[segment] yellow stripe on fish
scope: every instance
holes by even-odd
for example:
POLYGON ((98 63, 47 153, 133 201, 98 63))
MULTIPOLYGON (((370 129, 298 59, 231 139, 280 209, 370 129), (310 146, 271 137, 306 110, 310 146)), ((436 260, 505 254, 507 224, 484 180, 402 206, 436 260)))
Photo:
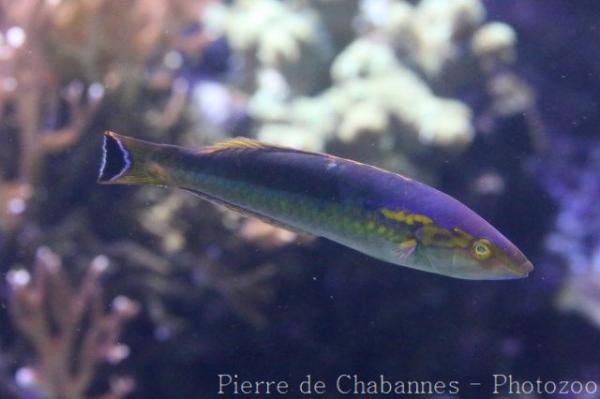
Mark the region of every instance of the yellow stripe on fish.
POLYGON ((432 219, 424 215, 402 211, 395 211, 388 209, 384 208, 380 211, 386 218, 397 221, 412 225, 416 223, 425 224, 429 224, 433 223, 432 219))

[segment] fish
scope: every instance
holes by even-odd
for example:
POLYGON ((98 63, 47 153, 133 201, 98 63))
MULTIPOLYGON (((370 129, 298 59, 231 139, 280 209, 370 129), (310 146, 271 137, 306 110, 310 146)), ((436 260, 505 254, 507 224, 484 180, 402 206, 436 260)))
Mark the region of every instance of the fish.
POLYGON ((256 217, 274 225, 328 239, 382 261, 423 271, 461 279, 478 280, 498 280, 524 278, 533 270, 533 265, 515 245, 484 219, 458 200, 430 186, 405 176, 351 160, 323 153, 311 152, 267 144, 249 138, 239 137, 196 149, 150 142, 106 131, 104 137, 98 182, 102 184, 145 184, 176 188, 190 192, 209 202, 226 207, 247 216, 256 217))

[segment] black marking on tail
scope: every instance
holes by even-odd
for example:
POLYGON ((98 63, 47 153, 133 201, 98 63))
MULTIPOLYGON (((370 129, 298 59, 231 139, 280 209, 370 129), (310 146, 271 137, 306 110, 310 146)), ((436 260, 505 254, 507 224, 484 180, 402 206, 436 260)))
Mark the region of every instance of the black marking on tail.
POLYGON ((102 163, 101 164, 98 181, 101 183, 110 183, 117 180, 120 177, 127 172, 131 165, 131 160, 129 152, 125 148, 120 140, 109 133, 105 133, 104 137, 102 163))

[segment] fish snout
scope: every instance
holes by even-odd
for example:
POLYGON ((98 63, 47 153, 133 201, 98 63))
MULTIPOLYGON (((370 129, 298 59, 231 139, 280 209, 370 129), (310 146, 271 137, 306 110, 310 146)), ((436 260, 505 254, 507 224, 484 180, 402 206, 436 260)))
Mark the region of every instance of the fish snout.
POLYGON ((526 277, 528 274, 534 270, 534 266, 533 265, 529 260, 526 260, 520 264, 517 269, 517 272, 521 274, 523 276, 521 277, 526 277))
POLYGON ((525 260, 519 262, 511 263, 504 268, 506 273, 507 273, 506 278, 509 279, 516 279, 525 278, 534 270, 534 266, 529 260, 525 259, 525 260))

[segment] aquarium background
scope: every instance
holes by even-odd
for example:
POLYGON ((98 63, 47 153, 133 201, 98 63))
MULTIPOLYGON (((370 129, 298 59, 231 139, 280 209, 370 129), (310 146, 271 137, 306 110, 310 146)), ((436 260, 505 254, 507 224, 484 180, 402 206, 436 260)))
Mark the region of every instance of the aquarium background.
MULTIPOLYGON (((583 394, 520 393, 493 395, 493 374, 510 374, 519 381, 593 381, 600 387, 600 205, 600 2, 593 0, 288 0, 174 0, 0 0, 0 371, 0 398, 218 398, 218 374, 237 374, 240 381, 283 380, 290 382, 288 397, 302 397, 296 387, 308 374, 327 383, 327 393, 303 397, 366 397, 335 392, 336 379, 345 373, 366 381, 460 381, 460 393, 418 397, 600 397, 600 392, 583 394), (397 171, 437 187, 469 205, 519 246, 537 268, 527 279, 509 281, 462 281, 383 263, 329 241, 297 235, 215 207, 189 194, 156 187, 99 186, 96 181, 101 155, 101 132, 107 129, 153 141, 196 147, 239 135, 303 149, 323 151, 397 171)), ((265 397, 234 395, 229 386, 224 397, 265 397)))

